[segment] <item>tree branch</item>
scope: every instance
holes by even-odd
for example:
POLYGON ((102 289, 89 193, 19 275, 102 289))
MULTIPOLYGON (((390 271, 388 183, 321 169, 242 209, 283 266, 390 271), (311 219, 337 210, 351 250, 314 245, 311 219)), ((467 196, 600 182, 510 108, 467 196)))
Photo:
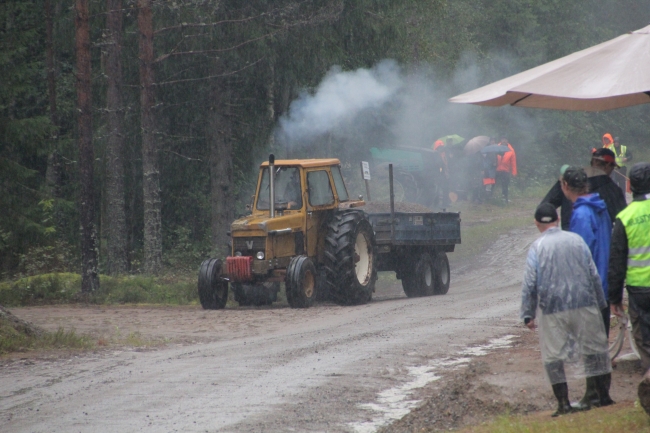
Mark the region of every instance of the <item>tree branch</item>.
POLYGON ((283 28, 271 33, 252 39, 243 42, 237 45, 226 48, 221 49, 207 50, 196 51, 178 52, 172 52, 158 57, 154 62, 155 63, 162 61, 172 56, 183 55, 208 54, 213 53, 217 53, 229 51, 239 48, 250 43, 258 41, 272 36, 278 33, 284 29, 283 28))
POLYGON ((266 12, 261 14, 253 17, 249 17, 241 19, 235 20, 224 20, 216 22, 210 23, 182 23, 179 25, 162 28, 155 31, 154 35, 164 32, 173 30, 189 28, 204 27, 211 27, 223 24, 248 22, 259 18, 268 14, 266 12))
POLYGON ((224 74, 213 75, 204 77, 183 79, 170 81, 165 81, 157 83, 153 84, 159 86, 173 84, 184 82, 188 82, 204 80, 229 76, 234 75, 255 65, 264 59, 266 57, 262 57, 254 62, 238 70, 229 72, 224 74))

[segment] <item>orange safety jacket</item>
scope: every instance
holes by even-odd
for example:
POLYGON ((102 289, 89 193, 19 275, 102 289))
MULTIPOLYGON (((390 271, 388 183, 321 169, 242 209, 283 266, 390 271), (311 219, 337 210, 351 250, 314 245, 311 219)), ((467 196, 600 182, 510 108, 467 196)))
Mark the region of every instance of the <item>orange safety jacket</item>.
POLYGON ((605 133, 602 137, 602 141, 604 149, 605 148, 609 148, 612 146, 614 141, 612 135, 609 133, 605 133))
POLYGON ((517 174, 516 155, 512 146, 508 142, 509 151, 503 154, 504 155, 499 155, 497 159, 498 161, 496 171, 508 172, 512 174, 512 176, 516 176, 517 174))

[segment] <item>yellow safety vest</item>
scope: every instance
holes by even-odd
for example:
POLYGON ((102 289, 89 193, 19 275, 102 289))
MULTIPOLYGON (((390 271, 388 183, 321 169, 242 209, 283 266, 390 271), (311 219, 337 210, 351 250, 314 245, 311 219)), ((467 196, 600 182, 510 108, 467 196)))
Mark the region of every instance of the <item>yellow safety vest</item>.
POLYGON ((617 215, 624 226, 628 242, 628 255, 626 281, 628 286, 650 287, 650 199, 642 201, 634 201, 617 215))
POLYGON ((615 155, 616 163, 621 167, 625 166, 625 164, 623 160, 626 156, 626 146, 622 145, 620 147, 620 153, 617 154, 616 146, 612 145, 613 146, 609 147, 613 152, 615 155))

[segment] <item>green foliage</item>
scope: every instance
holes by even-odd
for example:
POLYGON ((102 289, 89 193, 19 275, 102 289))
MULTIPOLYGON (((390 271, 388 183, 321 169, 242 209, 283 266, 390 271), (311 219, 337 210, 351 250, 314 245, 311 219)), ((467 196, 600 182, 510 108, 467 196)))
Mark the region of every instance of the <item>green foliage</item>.
POLYGON ((52 273, 22 278, 13 282, 6 282, 0 283, 0 305, 9 307, 13 306, 30 305, 34 305, 69 302, 73 301, 80 290, 81 284, 81 278, 79 274, 61 273, 52 273))
MULTIPOLYGON (((183 305, 197 302, 198 296, 194 277, 171 277, 159 278, 135 276, 111 277, 102 275, 100 279, 101 289, 91 295, 87 302, 98 304, 129 304, 134 303, 169 304, 176 304, 183 305)), ((79 293, 81 285, 81 278, 79 274, 65 273, 52 273, 23 278, 10 282, 0 283, 0 304, 7 307, 80 302, 79 293)))
POLYGON ((116 278, 101 276, 101 291, 94 295, 94 302, 106 304, 145 303, 158 304, 178 304, 182 305, 196 302, 198 298, 195 279, 166 278, 168 279, 134 276, 120 277, 116 278))
POLYGON ((187 227, 177 226, 165 239, 164 257, 163 258, 166 266, 179 272, 192 272, 196 269, 197 263, 200 263, 202 259, 209 255, 212 246, 207 242, 198 242, 193 239, 191 229, 187 227))
POLYGON ((526 417, 522 416, 508 415, 500 416, 495 420, 479 426, 473 426, 459 430, 459 432, 488 433, 555 433, 559 432, 566 433, 584 433, 599 432, 604 433, 649 431, 650 427, 650 420, 647 415, 638 404, 631 406, 627 404, 613 407, 609 410, 594 410, 587 412, 580 412, 556 418, 541 419, 535 415, 526 417))
MULTIPOLYGON (((55 240, 52 245, 37 245, 30 247, 26 253, 20 255, 19 268, 19 274, 26 276, 32 276, 49 273, 73 272, 79 268, 78 259, 72 246, 63 241, 55 240)), ((45 229, 50 231, 49 236, 54 229, 50 227, 45 229)))
POLYGON ((66 331, 61 327, 55 332, 45 332, 39 335, 29 335, 14 328, 10 322, 3 317, 0 317, 0 355, 13 352, 22 352, 30 350, 45 349, 88 349, 94 347, 94 342, 88 337, 79 335, 73 330, 66 331))

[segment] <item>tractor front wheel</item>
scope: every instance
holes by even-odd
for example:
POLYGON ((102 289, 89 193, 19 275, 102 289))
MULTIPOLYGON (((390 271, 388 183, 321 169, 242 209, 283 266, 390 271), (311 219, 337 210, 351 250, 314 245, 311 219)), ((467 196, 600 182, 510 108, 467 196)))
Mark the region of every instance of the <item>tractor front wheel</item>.
POLYGON ((198 291, 200 303, 204 309, 223 309, 226 304, 228 296, 228 282, 221 278, 221 270, 222 264, 220 259, 207 259, 201 264, 198 277, 198 291))
POLYGON ((316 283, 316 269, 311 259, 303 255, 292 258, 287 269, 286 282, 285 281, 287 301, 292 308, 309 308, 313 303, 317 296, 316 283))

